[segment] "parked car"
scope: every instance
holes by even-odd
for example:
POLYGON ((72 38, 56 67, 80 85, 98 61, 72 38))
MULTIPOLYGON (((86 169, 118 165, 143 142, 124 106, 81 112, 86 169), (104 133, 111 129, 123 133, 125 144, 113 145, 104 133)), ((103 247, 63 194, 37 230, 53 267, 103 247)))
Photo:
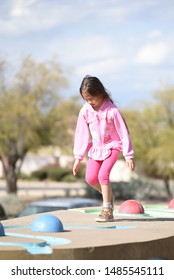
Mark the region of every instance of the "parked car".
POLYGON ((2 205, 0 203, 0 220, 4 220, 7 219, 7 216, 4 209, 2 205))
POLYGON ((24 216, 41 213, 54 211, 61 210, 66 210, 76 208, 90 207, 101 206, 101 202, 99 200, 95 199, 79 197, 69 197, 65 198, 53 198, 36 201, 31 202, 28 206, 26 206, 18 216, 19 217, 24 216))

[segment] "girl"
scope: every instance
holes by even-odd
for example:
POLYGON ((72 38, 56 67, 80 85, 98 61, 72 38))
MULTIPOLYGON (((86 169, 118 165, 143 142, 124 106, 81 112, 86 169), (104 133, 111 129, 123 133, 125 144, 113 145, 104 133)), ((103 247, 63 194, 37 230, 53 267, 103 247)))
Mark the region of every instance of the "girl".
POLYGON ((114 220, 113 213, 113 197, 109 179, 110 173, 113 166, 117 160, 121 151, 123 151, 123 156, 124 156, 128 167, 133 171, 135 167, 133 157, 134 159, 134 153, 126 124, 116 105, 113 102, 109 94, 101 82, 97 77, 90 76, 86 75, 83 80, 80 87, 80 93, 82 97, 86 102, 79 112, 75 134, 74 149, 74 155, 75 159, 73 167, 73 173, 76 177, 80 163, 88 150, 88 160, 86 170, 86 179, 87 183, 100 192, 103 198, 103 208, 99 216, 96 220, 97 221, 105 222, 114 220))

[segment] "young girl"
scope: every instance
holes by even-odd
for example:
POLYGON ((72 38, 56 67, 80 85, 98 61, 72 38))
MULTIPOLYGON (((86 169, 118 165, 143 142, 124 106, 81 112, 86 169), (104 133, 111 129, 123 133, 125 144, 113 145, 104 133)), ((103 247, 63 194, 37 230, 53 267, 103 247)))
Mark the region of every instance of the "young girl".
POLYGON ((100 192, 103 198, 103 208, 99 216, 96 221, 106 222, 114 220, 113 213, 113 197, 109 179, 110 173, 113 166, 117 160, 121 151, 123 151, 123 156, 124 156, 128 167, 132 170, 134 170, 134 153, 126 124, 116 105, 113 102, 109 94, 101 82, 97 77, 89 76, 85 76, 80 87, 80 93, 82 97, 86 102, 80 110, 77 122, 74 145, 74 155, 75 159, 73 167, 73 172, 74 176, 77 174, 80 163, 88 150, 88 160, 86 170, 86 179, 87 183, 100 192))

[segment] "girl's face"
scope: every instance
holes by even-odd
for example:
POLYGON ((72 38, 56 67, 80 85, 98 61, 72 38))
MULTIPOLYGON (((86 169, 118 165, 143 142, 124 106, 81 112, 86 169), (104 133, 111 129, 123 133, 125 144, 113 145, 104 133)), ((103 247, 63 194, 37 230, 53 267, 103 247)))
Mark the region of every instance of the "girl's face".
POLYGON ((85 101, 92 106, 93 109, 97 111, 101 106, 103 102, 104 98, 103 96, 93 96, 88 93, 88 92, 82 92, 82 96, 85 101))

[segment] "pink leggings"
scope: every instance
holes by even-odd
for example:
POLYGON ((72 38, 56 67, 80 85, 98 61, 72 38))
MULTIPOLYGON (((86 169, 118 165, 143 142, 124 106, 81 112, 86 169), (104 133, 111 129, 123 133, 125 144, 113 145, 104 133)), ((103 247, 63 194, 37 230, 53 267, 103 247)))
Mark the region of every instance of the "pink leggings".
POLYGON ((110 175, 111 170, 113 166, 119 157, 120 151, 113 149, 111 152, 110 156, 104 160, 103 161, 95 160, 91 158, 88 159, 86 170, 86 180, 89 185, 94 186, 99 183, 101 184, 99 185, 108 185, 110 181, 109 177, 110 175))

